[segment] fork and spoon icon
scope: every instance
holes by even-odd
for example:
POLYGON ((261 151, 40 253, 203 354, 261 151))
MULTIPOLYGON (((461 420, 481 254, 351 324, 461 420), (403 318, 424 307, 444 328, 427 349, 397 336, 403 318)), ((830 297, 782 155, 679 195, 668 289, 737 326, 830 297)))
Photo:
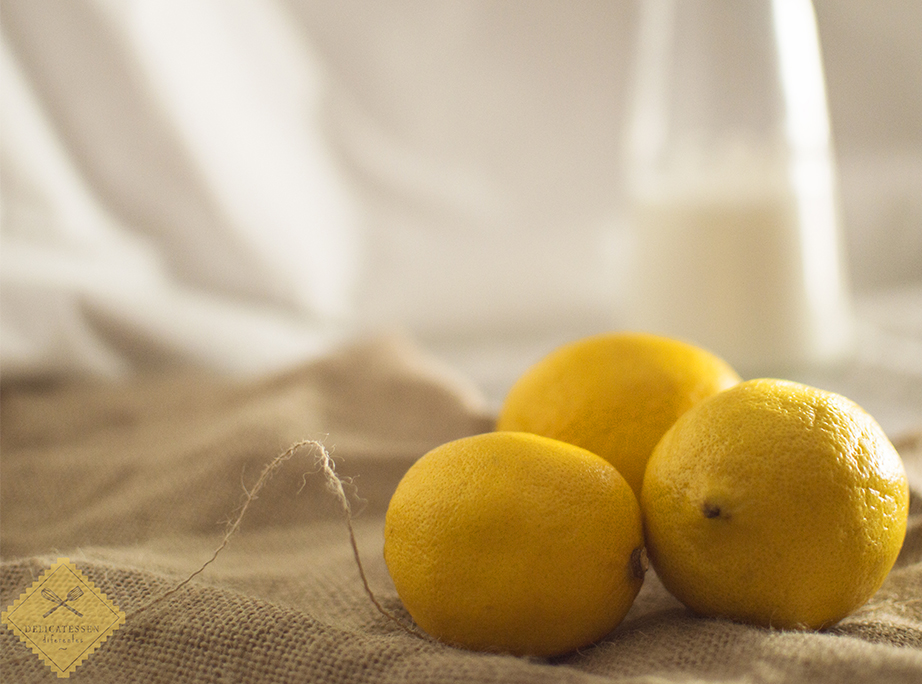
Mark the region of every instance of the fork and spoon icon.
POLYGON ((62 600, 55 592, 47 588, 43 588, 40 593, 43 598, 56 604, 42 616, 47 617, 62 607, 67 609, 79 617, 83 617, 82 613, 71 607, 68 603, 76 600, 82 596, 84 592, 81 587, 75 586, 67 593, 66 598, 62 600))

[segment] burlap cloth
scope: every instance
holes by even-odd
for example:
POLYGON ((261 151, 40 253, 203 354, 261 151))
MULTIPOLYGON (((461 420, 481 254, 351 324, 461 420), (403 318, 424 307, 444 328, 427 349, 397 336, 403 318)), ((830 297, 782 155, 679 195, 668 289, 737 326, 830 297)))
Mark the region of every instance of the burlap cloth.
MULTIPOLYGON (((383 605, 407 621, 381 558, 383 517, 390 494, 409 465, 430 448, 449 439, 488 430, 492 421, 465 387, 427 364, 413 348, 387 341, 350 348, 291 373, 254 383, 230 385, 191 376, 140 380, 126 386, 4 388, 2 396, 1 602, 5 609, 59 556, 66 556, 129 615, 126 623, 70 677, 87 682, 545 682, 922 682, 922 507, 917 496, 903 553, 883 588, 864 608, 823 633, 782 632, 695 617, 669 596, 651 572, 628 618, 599 644, 551 661, 467 652, 412 636, 381 614, 364 593, 341 511, 308 453, 288 461, 253 503, 237 535, 213 564, 175 594, 137 615, 131 614, 203 565, 223 537, 226 523, 267 462, 300 439, 320 439, 331 451, 340 475, 351 477, 365 507, 355 517, 356 537, 371 588, 383 605)), ((51 682, 57 677, 5 627, 0 630, 3 682, 51 682)), ((922 458, 916 446, 903 449, 906 460, 922 458)))

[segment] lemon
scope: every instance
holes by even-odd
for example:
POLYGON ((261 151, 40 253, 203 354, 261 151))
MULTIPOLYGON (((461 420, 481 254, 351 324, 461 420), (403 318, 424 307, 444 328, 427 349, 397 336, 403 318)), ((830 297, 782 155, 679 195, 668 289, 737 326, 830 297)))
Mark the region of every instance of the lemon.
POLYGON ((864 604, 881 585, 897 558, 906 530, 908 510, 908 483, 901 459, 876 422, 857 405, 841 395, 782 380, 760 379, 739 384, 699 404, 680 418, 658 444, 648 464, 640 500, 652 564, 668 590, 697 613, 779 628, 820 628, 831 625, 864 604))
POLYGON ((706 351, 681 341, 641 333, 610 333, 585 338, 560 347, 526 371, 511 388, 499 412, 497 429, 530 432, 575 444, 601 456, 615 466, 639 497, 646 462, 656 443, 679 416, 700 401, 740 381, 739 376, 726 362, 706 351))
POLYGON ((394 493, 386 515, 384 555, 391 578, 406 609, 419 626, 438 640, 472 650, 539 656, 558 655, 595 642, 616 627, 627 612, 641 586, 646 563, 638 501, 620 474, 603 459, 578 447, 531 434, 496 432, 451 441, 427 453, 408 470, 394 493))

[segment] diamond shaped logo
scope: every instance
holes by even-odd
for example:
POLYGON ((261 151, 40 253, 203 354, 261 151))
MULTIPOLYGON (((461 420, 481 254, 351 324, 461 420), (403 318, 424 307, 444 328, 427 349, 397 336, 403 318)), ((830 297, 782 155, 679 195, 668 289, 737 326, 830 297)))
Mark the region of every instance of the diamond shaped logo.
POLYGON ((56 563, 46 570, 0 617, 5 625, 14 633, 61 678, 66 678, 125 622, 125 614, 102 592, 67 558, 59 558, 56 563))

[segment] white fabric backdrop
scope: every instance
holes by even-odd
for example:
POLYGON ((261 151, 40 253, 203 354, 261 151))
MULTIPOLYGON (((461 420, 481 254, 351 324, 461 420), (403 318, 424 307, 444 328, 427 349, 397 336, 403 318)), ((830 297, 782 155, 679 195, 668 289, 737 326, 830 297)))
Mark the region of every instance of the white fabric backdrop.
MULTIPOLYGON (((115 375, 140 367, 182 362, 233 373, 258 373, 296 363, 347 335, 383 327, 403 329, 439 350, 501 342, 537 345, 617 325, 625 256, 620 220, 619 136, 636 10, 634 2, 578 2, 281 0, 3 0, 0 125, 0 365, 4 379, 73 372, 115 375)), ((849 264, 856 292, 922 283, 922 2, 911 0, 823 0, 816 2, 838 156, 849 264)))

